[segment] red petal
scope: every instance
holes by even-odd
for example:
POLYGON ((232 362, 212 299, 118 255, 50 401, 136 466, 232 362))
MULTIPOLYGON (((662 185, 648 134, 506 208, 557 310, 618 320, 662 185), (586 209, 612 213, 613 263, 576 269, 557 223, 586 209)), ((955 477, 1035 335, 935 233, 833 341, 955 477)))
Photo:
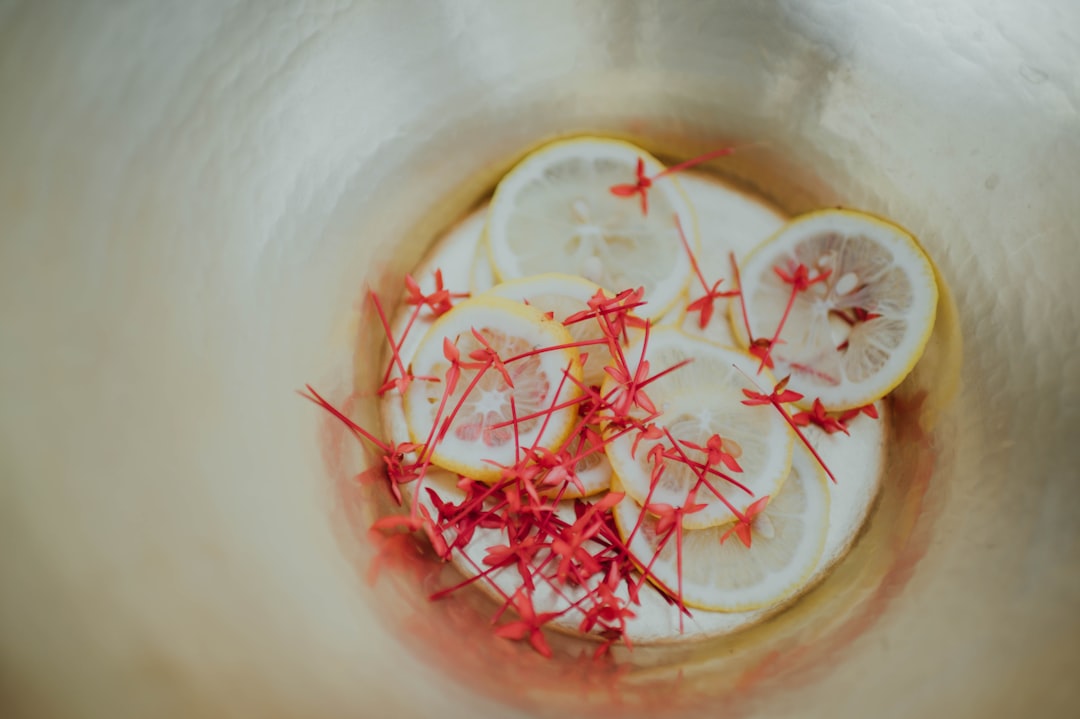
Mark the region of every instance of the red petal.
POLYGON ((444 337, 443 346, 443 353, 445 358, 451 362, 456 362, 460 357, 459 351, 455 344, 451 341, 449 337, 444 337))
POLYGON ((739 539, 747 548, 751 548, 751 531, 750 526, 742 522, 738 522, 735 527, 735 532, 739 539))
POLYGON ((596 507, 600 511, 605 511, 617 505, 625 497, 625 493, 617 492, 609 492, 592 506, 596 507))
POLYGON ((638 390, 635 394, 635 401, 638 406, 649 414, 657 414, 657 409, 649 397, 642 390, 638 390))
POLYGON ((714 312, 714 304, 710 301, 702 311, 699 320, 699 325, 701 329, 705 329, 708 325, 714 312))
POLYGON ((785 390, 776 397, 776 401, 781 404, 785 404, 795 402, 803 398, 804 395, 791 390, 785 390))
POLYGON ((519 640, 528 635, 531 629, 524 621, 515 621, 496 628, 495 635, 499 637, 515 640, 519 640))
POLYGON ((552 652, 545 639, 542 633, 539 629, 533 629, 530 638, 530 642, 533 648, 540 654, 546 658, 551 658, 552 652))
POLYGON ((733 526, 726 531, 721 536, 719 540, 720 544, 724 544, 727 540, 735 531, 735 527, 733 526))
POLYGON ((767 505, 770 496, 766 496, 757 500, 746 509, 745 514, 748 518, 752 518, 761 512, 767 505))

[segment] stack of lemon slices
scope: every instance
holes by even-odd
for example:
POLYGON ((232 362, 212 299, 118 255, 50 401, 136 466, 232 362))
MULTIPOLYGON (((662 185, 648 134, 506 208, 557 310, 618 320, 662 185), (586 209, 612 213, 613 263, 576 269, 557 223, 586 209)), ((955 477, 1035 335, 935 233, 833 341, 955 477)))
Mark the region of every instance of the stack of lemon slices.
POLYGON ((435 469, 489 483, 499 480, 521 446, 558 448, 580 429, 575 401, 591 390, 607 398, 618 392, 612 350, 617 349, 631 375, 648 362, 649 374, 680 366, 646 387, 655 414, 635 405, 629 413, 657 428, 643 439, 599 422, 590 435, 607 440, 585 454, 580 438, 571 450, 584 455, 575 468, 578 481, 563 488, 562 499, 599 495, 614 489, 626 495, 613 511, 619 531, 640 564, 660 586, 678 586, 686 606, 721 612, 741 612, 775 606, 801 592, 821 561, 829 524, 830 488, 821 467, 801 446, 783 416, 770 405, 746 406, 746 391, 769 393, 780 378, 790 377, 788 388, 803 394, 805 408, 817 398, 831 412, 873 404, 898 385, 917 362, 932 330, 938 296, 932 266, 912 235, 890 222, 851 210, 826 210, 794 218, 746 257, 741 257, 741 296, 730 300, 729 324, 739 346, 721 346, 682 331, 666 318, 683 314, 700 240, 693 208, 673 175, 648 184, 648 208, 609 189, 663 173, 664 165, 639 147, 611 139, 583 137, 548 144, 529 154, 500 181, 488 210, 483 239, 471 272, 473 286, 495 286, 455 305, 403 351, 413 376, 437 378, 438 382, 415 380, 397 400, 409 441, 423 446, 439 438, 430 459, 435 469), (693 490, 697 476, 686 465, 671 461, 658 475, 654 447, 675 447, 698 459, 713 436, 739 467, 738 483, 715 482, 718 492, 693 490), (641 321, 612 348, 593 322, 564 323, 593 307, 595 298, 643 288, 636 314, 641 321), (659 541, 657 507, 680 507, 701 504, 683 515, 681 547, 659 541), (754 506, 749 544, 730 538, 733 523, 754 506), (796 293, 787 278, 801 267, 821 281, 796 293), (477 371, 484 357, 518 358, 501 370, 477 371), (747 351, 772 339, 767 359, 747 351), (448 397, 442 391, 448 379, 457 383, 448 397))

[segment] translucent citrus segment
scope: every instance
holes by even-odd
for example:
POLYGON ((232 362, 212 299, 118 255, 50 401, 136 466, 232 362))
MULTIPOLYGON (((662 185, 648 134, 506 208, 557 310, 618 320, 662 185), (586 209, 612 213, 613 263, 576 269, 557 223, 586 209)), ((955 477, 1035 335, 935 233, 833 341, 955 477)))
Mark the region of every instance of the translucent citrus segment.
POLYGON ((648 567, 652 576, 671 591, 681 587, 683 601, 690 607, 725 612, 749 611, 781 603, 802 591, 822 557, 828 529, 830 499, 825 475, 804 450, 800 449, 795 452, 790 474, 780 491, 751 522, 749 548, 724 527, 683 530, 680 547, 674 530, 657 533, 658 520, 628 496, 613 510, 620 533, 641 565, 648 567))
MULTIPOLYGON (((716 346, 675 329, 663 328, 651 331, 643 359, 649 363, 648 375, 654 375, 689 359, 690 363, 646 385, 645 393, 660 414, 654 421, 657 427, 666 429, 671 437, 640 438, 634 430, 620 434, 617 428, 612 428, 606 450, 616 474, 628 494, 637 501, 682 506, 704 472, 709 485, 698 488, 693 501, 705 505, 705 509, 685 515, 683 526, 694 528, 720 525, 736 519, 728 504, 741 512, 761 497, 775 495, 789 471, 794 436, 781 416, 770 406, 745 406, 743 390, 756 388, 748 378, 757 370, 754 358, 734 349, 716 346), (741 487, 696 465, 708 465, 711 460, 707 450, 714 435, 720 438, 719 449, 732 456, 742 471, 736 471, 721 463, 711 467, 739 483, 741 487), (658 445, 669 455, 663 462, 663 470, 654 481, 655 460, 652 449, 658 445)), ((627 348, 626 359, 632 376, 642 362, 642 343, 627 348)), ((621 390, 614 378, 609 378, 602 391, 605 396, 615 396, 621 390)), ((637 405, 629 413, 642 420, 648 414, 637 405)), ((765 374, 759 378, 763 384, 773 381, 765 374)))
MULTIPOLYGON (((921 355, 934 325, 938 291, 932 265, 911 234, 894 224, 866 214, 847 210, 826 210, 797 217, 747 258, 741 270, 748 320, 755 340, 772 340, 787 310, 778 341, 771 346, 771 357, 777 376, 791 375, 790 388, 805 395, 807 405, 818 397, 829 410, 841 410, 868 404, 887 394, 907 376, 921 355), (824 278, 793 295, 791 278, 802 269, 810 279, 824 278)), ((732 324, 741 343, 749 342, 738 307, 732 307, 732 324)))
POLYGON ((547 144, 530 153, 500 181, 489 208, 486 235, 493 268, 502 281, 541 273, 560 272, 579 275, 615 292, 644 286, 647 303, 639 312, 644 317, 657 318, 674 305, 688 283, 691 266, 677 234, 676 216, 695 250, 698 244, 696 222, 689 203, 674 177, 659 178, 648 190, 648 210, 644 213, 637 197, 618 196, 611 187, 635 184, 639 160, 647 176, 656 176, 665 167, 645 151, 626 142, 592 137, 581 137, 547 144))
POLYGON ((569 331, 536 308, 497 297, 482 296, 457 304, 432 325, 413 356, 411 370, 415 378, 404 395, 405 415, 412 441, 432 447, 432 463, 448 470, 486 481, 499 479, 501 468, 514 465, 522 448, 556 448, 573 429, 579 412, 572 401, 580 395, 581 365, 569 331), (457 355, 456 363, 446 355, 457 355))

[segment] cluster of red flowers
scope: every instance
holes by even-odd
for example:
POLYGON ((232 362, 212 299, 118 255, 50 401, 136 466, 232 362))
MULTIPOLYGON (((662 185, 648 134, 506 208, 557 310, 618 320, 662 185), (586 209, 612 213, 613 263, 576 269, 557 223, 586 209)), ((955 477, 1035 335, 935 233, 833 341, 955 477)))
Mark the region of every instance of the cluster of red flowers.
MULTIPOLYGON (((441 492, 426 482, 434 450, 445 436, 466 397, 487 372, 498 372, 507 386, 513 387, 511 367, 539 353, 565 349, 567 345, 541 348, 504 358, 479 330, 472 333, 480 347, 463 355, 448 337, 442 351, 450 367, 443 377, 413 377, 400 353, 406 337, 419 320, 442 316, 465 294, 446 290, 441 273, 434 273, 434 290, 426 294, 412 277, 405 278, 405 302, 412 307, 401 337, 395 339, 378 296, 370 295, 387 337, 391 357, 377 393, 404 392, 413 381, 442 382, 442 398, 426 441, 392 444, 355 423, 309 386, 305 396, 335 415, 357 438, 372 443, 381 453, 386 484, 397 504, 409 503, 408 513, 384 517, 375 522, 376 529, 424 532, 438 557, 459 562, 468 578, 431 596, 437 600, 480 581, 502 600, 495 622, 511 608, 515 616, 495 628, 500 637, 529 641, 539 654, 552 654, 541 628, 555 620, 604 639, 596 653, 603 654, 615 641, 627 641, 626 626, 649 583, 684 616, 690 615, 682 600, 681 549, 684 517, 707 506, 696 501, 699 492, 710 492, 726 505, 736 519, 721 541, 733 536, 750 548, 752 523, 770 499, 762 496, 741 512, 719 491, 717 482, 728 483, 752 495, 736 477, 742 470, 731 444, 715 434, 703 446, 680 439, 657 421, 661 415, 647 394, 650 384, 691 360, 654 372, 646 358, 650 326, 632 312, 643 303, 643 290, 626 290, 611 297, 599 291, 582 311, 566 319, 563 324, 596 323, 601 339, 574 342, 583 364, 590 346, 605 345, 613 361, 605 369, 613 388, 604 394, 598 386, 585 386, 566 367, 561 381, 579 384, 575 398, 560 403, 561 391, 551 393, 555 400, 544 410, 519 417, 511 401, 512 421, 486 429, 513 433, 516 461, 499 469, 499 479, 488 484, 460 475, 456 493, 441 492), (668 463, 682 463, 697 478, 680 507, 646 500, 643 508, 656 518, 657 552, 653 557, 635 557, 629 547, 645 516, 622 538, 611 510, 624 496, 615 492, 571 501, 563 497, 572 487, 584 493, 576 471, 581 462, 603 451, 606 443, 628 434, 634 436, 634 450, 643 439, 656 442, 649 454, 654 488, 668 463), (527 420, 547 421, 553 413, 574 406, 578 416, 573 430, 557 447, 523 446, 518 439, 518 423, 527 420), (664 586, 650 571, 662 548, 674 540, 680 562, 677 587, 664 586), (466 550, 479 532, 495 532, 501 539, 478 561, 466 550), (625 357, 630 328, 644 333, 636 364, 625 357), (539 611, 533 603, 541 586, 547 597, 559 597, 557 611, 539 611), (509 592, 494 577, 505 570, 517 573, 509 592), (464 393, 454 402, 450 399, 464 381, 464 393)), ((770 392, 745 390, 744 405, 773 405, 832 477, 800 428, 813 423, 828 432, 847 432, 846 423, 859 411, 876 416, 872 405, 838 415, 828 413, 818 400, 810 412, 789 413, 786 406, 802 398, 782 380, 770 392)), ((707 282, 685 237, 682 241, 704 295, 689 306, 704 330, 714 318, 714 303, 721 298, 743 298, 738 287, 726 292, 707 282)), ((825 272, 813 277, 801 266, 776 270, 793 287, 788 311, 797 295, 828 276, 825 272)), ((746 323, 752 351, 768 367, 788 312, 770 339, 754 340, 746 323)), ((647 212, 646 193, 653 179, 645 176, 642 164, 637 185, 610 188, 618 196, 640 195, 643 212, 647 212)), ((739 270, 731 257, 736 283, 739 270)))

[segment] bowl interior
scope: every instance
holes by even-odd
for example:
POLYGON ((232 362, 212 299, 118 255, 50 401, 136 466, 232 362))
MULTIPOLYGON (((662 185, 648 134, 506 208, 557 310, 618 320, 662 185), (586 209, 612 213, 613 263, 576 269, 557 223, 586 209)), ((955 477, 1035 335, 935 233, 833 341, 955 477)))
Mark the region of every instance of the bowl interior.
POLYGON ((114 716, 331 716, 375 709, 387 715, 683 714, 723 705, 731 714, 883 716, 964 712, 1006 716, 1037 708, 1054 715, 1080 703, 1066 669, 1077 660, 1080 540, 1075 441, 1080 393, 1075 291, 1080 156, 1079 11, 1067 0, 1021 9, 960 0, 876 3, 802 3, 396 4, 74 9, 36 2, 0 12, 0 213, 5 219, 0 255, 0 473, 0 545, 19 549, 0 554, 0 653, 16 715, 80 716, 90 705, 114 716), (517 156, 543 139, 581 130, 625 136, 666 157, 686 157, 733 142, 748 147, 714 168, 795 213, 837 203, 890 217, 921 238, 946 289, 928 355, 897 393, 887 483, 868 527, 847 559, 822 585, 772 622, 733 637, 686 647, 641 647, 608 666, 579 661, 569 639, 552 663, 489 635, 482 598, 429 604, 424 597, 437 578, 412 544, 379 542, 366 529, 379 498, 353 479, 373 459, 293 392, 309 382, 367 426, 378 426, 370 364, 380 337, 366 290, 392 295, 398 279, 453 220, 482 198, 517 156))

